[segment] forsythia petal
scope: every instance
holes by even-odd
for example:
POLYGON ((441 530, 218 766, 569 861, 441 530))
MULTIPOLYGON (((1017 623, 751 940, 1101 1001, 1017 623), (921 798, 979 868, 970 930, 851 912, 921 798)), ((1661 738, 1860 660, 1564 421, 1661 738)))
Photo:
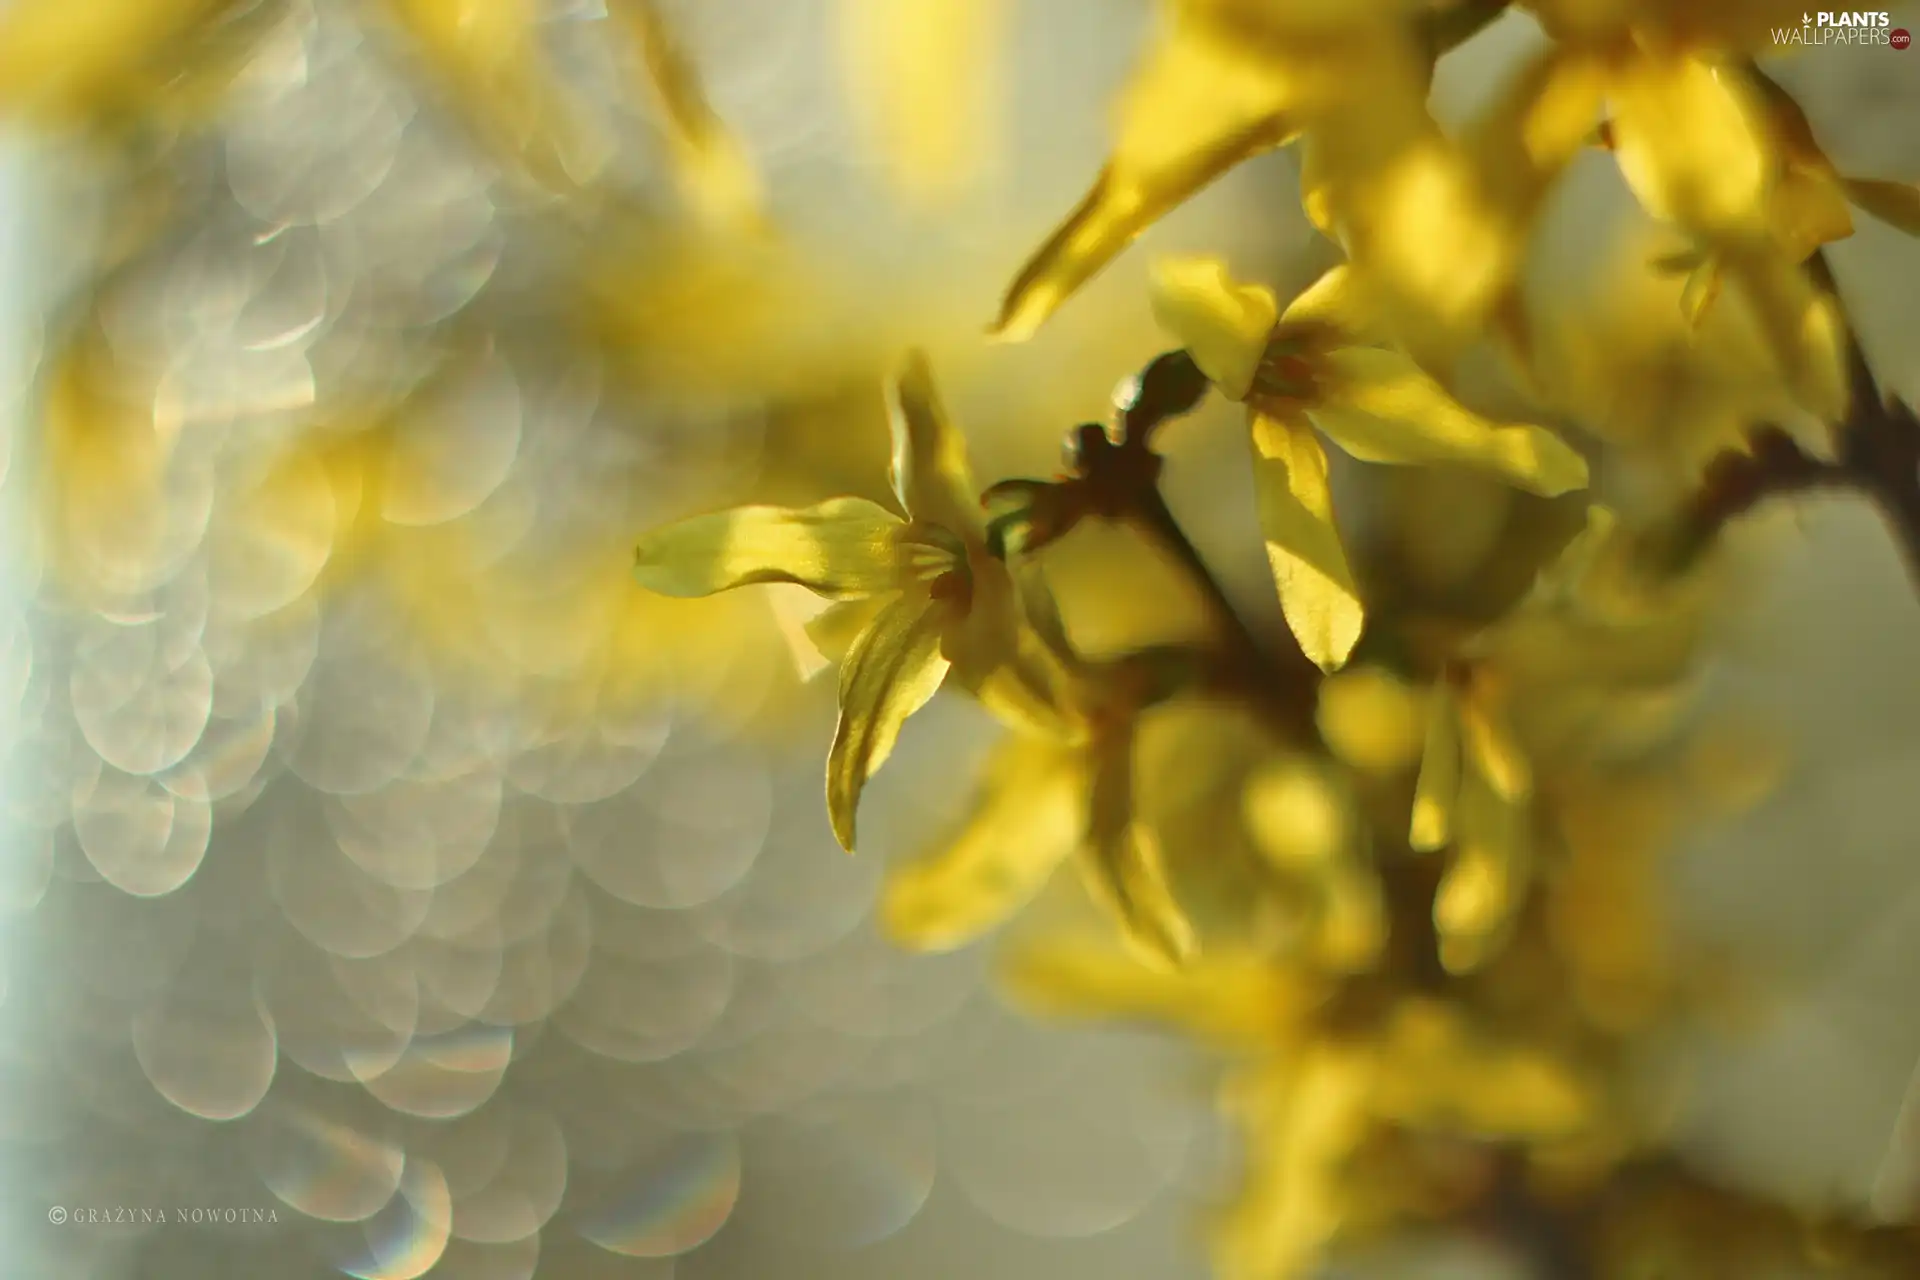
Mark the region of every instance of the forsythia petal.
POLYGON ((1367 665, 1349 668, 1321 684, 1316 719, 1322 738, 1338 759, 1358 769, 1383 773, 1401 770, 1417 762, 1424 738, 1424 703, 1415 690, 1385 667, 1367 665))
POLYGON ((948 950, 970 943, 1030 900, 1062 862, 1072 855, 1083 833, 1085 818, 1084 782, 1075 753, 1043 740, 1015 737, 997 750, 979 783, 972 806, 962 825, 932 854, 889 873, 883 892, 879 916, 888 935, 900 943, 921 950, 948 950))
POLYGON ((1452 820, 1461 777, 1460 742, 1456 694, 1444 680, 1434 690, 1413 804, 1409 843, 1416 852, 1433 852, 1445 846, 1452 837, 1452 820))
POLYGON ((1375 345, 1382 337, 1377 322, 1364 306, 1350 265, 1342 264, 1331 269, 1295 297, 1282 312, 1279 325, 1287 330, 1322 330, 1357 345, 1375 345))
POLYGON ((1146 966, 1137 957, 1105 943, 1095 944, 1074 939, 1052 939, 1044 943, 1027 943, 1003 959, 1002 972, 1014 997, 1029 1011, 1050 1015, 1143 1021, 1183 1029, 1209 1042, 1230 1047, 1266 1047, 1310 1016, 1325 994, 1299 971, 1275 967, 1267 956, 1249 950, 1199 956, 1178 971, 1146 966))
POLYGON ((1369 1106, 1379 1074, 1376 1056, 1370 1049, 1329 1039, 1313 1042, 1241 1079, 1223 1107, 1239 1122, 1250 1157, 1239 1198, 1222 1224, 1215 1258, 1224 1280, 1297 1280, 1307 1274, 1345 1221, 1346 1198, 1340 1185, 1341 1167, 1362 1141, 1369 1123, 1369 1106))
POLYGON ((703 218, 723 228, 753 229, 761 225, 763 193, 759 176, 741 141, 717 114, 706 97, 697 72, 679 48, 654 0, 613 0, 608 13, 622 23, 638 53, 645 76, 645 86, 672 157, 675 178, 688 205, 703 218))
POLYGON ((885 606, 888 597, 880 596, 837 601, 808 618, 803 625, 805 637, 827 662, 836 664, 843 661, 860 635, 864 633, 885 606))
POLYGON ((871 377, 881 340, 864 318, 865 299, 835 265, 780 238, 713 234, 712 228, 608 227, 605 243, 580 263, 579 282, 587 327, 620 352, 618 373, 641 387, 730 401, 741 396, 790 403, 816 401, 821 387, 839 379, 850 389, 871 377))
POLYGON ((838 655, 830 653, 812 637, 811 626, 825 613, 848 605, 834 605, 800 587, 789 584, 769 584, 764 594, 775 624, 785 641, 797 675, 804 682, 810 681, 833 663, 838 655))
POLYGON ((840 715, 827 761, 827 803, 833 832, 844 849, 854 851, 856 810, 866 782, 886 761, 906 720, 932 698, 944 680, 950 664, 941 652, 941 636, 949 617, 947 608, 905 596, 888 605, 855 643, 841 669, 839 691, 840 715))
POLYGON ((1090 889, 1115 912, 1129 939, 1145 958, 1161 964, 1176 965, 1184 962, 1194 949, 1194 932, 1167 882, 1157 842, 1133 814, 1134 735, 1125 731, 1109 733, 1095 742, 1084 865, 1090 889))
POLYGON ((1364 627, 1364 612, 1333 516, 1327 461, 1322 445, 1306 423, 1258 413, 1252 426, 1257 459, 1255 480, 1261 526, 1270 566, 1289 626, 1307 656, 1326 672, 1344 666, 1364 627))
POLYGON ((1525 424, 1496 424, 1465 408, 1402 353, 1370 348, 1349 348, 1329 353, 1324 359, 1329 385, 1324 399, 1309 410, 1315 426, 1353 457, 1369 462, 1401 464, 1458 464, 1489 471, 1518 488, 1544 496, 1556 496, 1586 486, 1588 465, 1578 452, 1547 428, 1525 424))
POLYGON ((895 184, 912 200, 930 202, 963 191, 985 162, 996 108, 1001 100, 993 75, 1008 0, 839 0, 839 28, 850 105, 890 170, 895 184))
POLYGON ((1821 246, 1850 237, 1855 229, 1844 188, 1829 168, 1789 163, 1777 179, 1772 192, 1772 216, 1775 232, 1792 262, 1803 263, 1821 246))
POLYGON ((1327 772, 1305 761, 1282 757, 1265 765, 1249 779, 1243 797, 1243 810, 1249 835, 1259 853, 1279 871, 1292 875, 1323 878, 1350 856, 1354 833, 1353 822, 1344 798, 1327 772))
POLYGON ((1518 1141, 1549 1142, 1574 1135, 1590 1118, 1593 1106, 1589 1091, 1565 1065, 1540 1052, 1486 1050, 1474 1062, 1469 1084, 1464 1081, 1453 1110, 1480 1132, 1518 1141))
POLYGON ((1397 1122, 1425 1130, 1465 1129, 1476 1136, 1543 1141, 1569 1137, 1591 1118, 1593 1100, 1584 1083, 1563 1062, 1535 1047, 1503 1042, 1469 1025, 1456 1010, 1436 1001, 1415 998, 1402 1004, 1385 1031, 1383 1048, 1388 1067, 1381 1075, 1380 1112, 1397 1122))
POLYGON ((1340 237, 1336 217, 1332 181, 1329 176, 1331 143, 1309 133, 1293 147, 1302 199, 1302 210, 1314 228, 1329 239, 1338 241, 1340 237))
POLYGON ((1010 342, 1029 338, 1070 295, 1103 268, 1153 222, 1251 156, 1284 144, 1297 129, 1293 115, 1300 98, 1298 62, 1238 36, 1216 11, 1231 5, 1173 2, 1171 22, 1126 91, 1119 107, 1114 150, 1089 194, 1019 272, 1007 294, 993 332, 1010 342))
POLYGON ((1335 971, 1352 974, 1375 970, 1386 943, 1388 923, 1379 878, 1368 868, 1350 864, 1339 868, 1324 882, 1316 949, 1322 962, 1335 971))
POLYGON ((1751 306, 1769 348, 1791 391, 1802 406, 1830 424, 1844 418, 1848 405, 1845 326, 1837 301, 1815 286, 1804 270, 1782 253, 1737 255, 1723 262, 1723 275, 1739 289, 1751 306))
POLYGON ((1323 132, 1315 142, 1314 162, 1302 170, 1308 200, 1323 205, 1335 236, 1348 253, 1362 297, 1400 344, 1432 367, 1452 365, 1466 345, 1483 336, 1489 311, 1513 283, 1524 246, 1518 219, 1497 206, 1470 156, 1457 142, 1445 136, 1420 104, 1410 104, 1390 130, 1323 132))
POLYGON ((1440 959, 1449 971, 1458 975, 1473 971, 1491 959, 1505 939, 1523 895, 1522 879, 1527 868, 1527 806, 1505 800, 1486 781, 1471 773, 1462 781, 1454 857, 1436 893, 1432 918, 1440 940, 1440 959))
POLYGON ((1719 296, 1723 281, 1723 272, 1719 259, 1708 254, 1689 272, 1683 285, 1680 300, 1682 311, 1690 326, 1697 328, 1704 320, 1708 311, 1719 296))
POLYGON ((1595 128, 1605 94, 1607 77, 1602 62, 1575 49, 1558 45, 1524 68, 1492 111, 1475 125, 1469 145, 1484 167, 1485 180, 1498 195, 1532 213, 1568 165, 1586 148, 1595 128))
POLYGON ((894 535, 903 525, 898 517, 864 498, 838 498, 802 510, 753 505, 695 517, 659 529, 642 538, 636 551, 635 574, 642 585, 659 594, 680 597, 701 597, 745 585, 780 582, 800 585, 828 598, 856 598, 890 590, 897 582, 894 535))
POLYGON ((96 332, 77 339, 49 358, 40 448, 43 460, 33 491, 53 572, 79 600, 150 590, 161 578, 156 565, 167 553, 156 549, 169 541, 170 511, 167 483, 169 443, 148 414, 131 413, 113 374, 115 366, 96 332))
POLYGON ((888 403, 893 442, 891 473, 894 490, 903 507, 915 520, 938 525, 960 536, 979 541, 981 518, 964 436, 950 421, 939 398, 927 358, 922 352, 912 351, 888 387, 888 403))
POLYGON ((1465 973, 1479 967, 1491 953, 1488 941, 1508 908, 1512 893, 1503 864, 1485 852, 1458 857, 1447 869, 1436 895, 1434 913, 1436 929, 1440 936, 1442 961, 1450 972, 1465 973))
POLYGON ((1622 66, 1610 85, 1615 155, 1623 174, 1648 214, 1704 235, 1741 238, 1758 231, 1765 211, 1772 157, 1759 104, 1740 81, 1701 58, 1644 51, 1622 66))
POLYGON ((156 72, 152 63, 226 10, 238 8, 241 0, 99 0, 82 6, 55 0, 18 0, 0 13, 0 111, 23 110, 60 116, 96 112, 107 98, 128 92, 136 82, 149 81, 157 88, 167 73, 156 72))
POLYGON ((407 32, 435 73, 464 101, 470 118, 491 144, 516 157, 537 176, 558 186, 579 179, 596 158, 587 155, 590 144, 604 152, 605 145, 588 137, 586 118, 553 68, 545 64, 538 28, 542 17, 539 0, 386 0, 386 7, 407 32))
POLYGON ((1530 763, 1507 727, 1485 697, 1469 696, 1461 701, 1458 708, 1461 737, 1473 767, 1503 800, 1517 803, 1529 797, 1533 788, 1530 763))
POLYGON ((1196 257, 1165 259, 1155 263, 1152 270, 1151 306, 1159 326, 1183 345, 1202 372, 1227 396, 1238 401, 1247 395, 1280 311, 1274 293, 1261 285, 1239 285, 1231 279, 1223 263, 1215 258, 1196 257))

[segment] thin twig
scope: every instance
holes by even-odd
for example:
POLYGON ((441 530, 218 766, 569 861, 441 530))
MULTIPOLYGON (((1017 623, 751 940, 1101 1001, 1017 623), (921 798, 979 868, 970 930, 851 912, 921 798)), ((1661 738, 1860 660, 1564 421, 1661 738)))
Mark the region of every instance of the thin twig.
POLYGON ((1151 435, 1168 420, 1189 413, 1203 401, 1212 384, 1184 349, 1163 354, 1148 364, 1116 406, 1116 413, 1104 441, 1082 438, 1078 445, 1080 466, 1097 486, 1104 465, 1119 479, 1101 513, 1127 522, 1173 559, 1200 590, 1226 649, 1233 673, 1264 706, 1276 712, 1297 732, 1313 733, 1314 693, 1321 673, 1294 643, 1278 650, 1263 642, 1246 621, 1166 503, 1158 484, 1160 461, 1150 450, 1151 435))
POLYGON ((1213 625, 1218 660, 1200 674, 1209 687, 1242 695, 1294 735, 1310 740, 1315 732, 1313 716, 1320 672, 1290 640, 1286 648, 1274 649, 1251 629, 1168 507, 1158 486, 1164 461, 1151 447, 1154 434, 1166 422, 1195 410, 1211 389, 1211 383, 1185 350, 1175 350, 1156 357, 1119 392, 1108 424, 1085 423, 1068 433, 1065 448, 1067 473, 1053 480, 1013 479, 989 487, 982 503, 1001 512, 989 521, 989 546, 1001 555, 1016 547, 1030 555, 1067 534, 1085 518, 1098 517, 1129 525, 1171 558, 1200 591, 1213 625))
POLYGON ((1265 644, 1246 622, 1166 504, 1157 487, 1141 492, 1126 516, 1128 523, 1174 560, 1199 589, 1220 635, 1232 680, 1297 733, 1310 738, 1314 733, 1315 692, 1322 674, 1295 644, 1278 651, 1265 644))
POLYGON ((1532 1184, 1525 1151, 1505 1146, 1495 1153, 1496 1169, 1493 1186, 1477 1217, 1480 1226, 1531 1264, 1530 1274, 1541 1280, 1593 1280, 1600 1275, 1586 1214, 1576 1207, 1548 1204, 1532 1184))
MULTIPOLYGON (((1847 328, 1848 416, 1834 428, 1838 455, 1831 463, 1809 454, 1788 433, 1775 426, 1762 426, 1749 438, 1747 451, 1723 454, 1709 466, 1702 486, 1682 514, 1674 546, 1676 561, 1685 564, 1712 542, 1726 526, 1772 497, 1816 491, 1861 493, 1876 505, 1899 545, 1916 589, 1920 591, 1920 424, 1911 408, 1884 394, 1877 384, 1857 334, 1849 323, 1847 328)), ((1813 281, 1837 299, 1838 288, 1825 253, 1816 253, 1808 265, 1813 281)))
POLYGON ((1145 450, 1150 446, 1152 433, 1166 421, 1193 412, 1211 389, 1211 383, 1183 348, 1165 353, 1152 360, 1129 386, 1130 396, 1117 405, 1111 439, 1124 450, 1145 450))

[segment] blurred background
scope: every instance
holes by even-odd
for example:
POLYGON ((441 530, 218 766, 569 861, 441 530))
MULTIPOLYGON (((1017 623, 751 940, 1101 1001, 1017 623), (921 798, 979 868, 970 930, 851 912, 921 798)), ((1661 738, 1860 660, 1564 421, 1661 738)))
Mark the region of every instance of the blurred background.
MULTIPOLYGON (((990 347, 981 335, 1013 270, 1091 181, 1106 146, 1106 109, 1152 18, 1142 0, 983 2, 918 100, 865 86, 843 5, 820 0, 677 0, 659 7, 758 178, 765 231, 733 235, 638 85, 633 44, 594 0, 546 0, 536 30, 581 113, 553 156, 475 130, 471 104, 374 4, 287 0, 229 7, 212 105, 182 90, 177 115, 11 134, 0 196, 0 395, 7 421, 0 801, 0 1225, 8 1275, 58 1277, 627 1277, 698 1280, 1205 1276, 1197 1215, 1233 1169, 1193 1054, 1149 1035, 1029 1023, 998 1002, 982 948, 918 957, 891 948, 870 921, 882 867, 914 853, 967 799, 955 783, 994 735, 972 707, 942 700, 913 723, 866 804, 858 859, 835 848, 819 791, 834 699, 780 592, 685 604, 644 598, 625 574, 634 535, 668 519, 746 500, 801 502, 884 485, 882 372, 905 344, 927 346, 983 480, 1052 472, 1062 435, 1159 349, 1142 285, 1150 252, 1205 250, 1291 289, 1332 260, 1304 223, 1290 157, 1253 162, 1155 230, 1026 346, 990 347), (592 202, 552 193, 600 176, 592 202)), ((1920 1203, 1920 1114, 1902 1115, 1920 1045, 1920 606, 1872 512, 1840 498, 1772 510, 1740 533, 1766 552, 1764 584, 1711 675, 1714 695, 1764 721, 1788 761, 1774 797, 1673 860, 1687 926, 1762 974, 1769 1000, 1678 1047, 1695 1068, 1677 1120, 1691 1156, 1720 1177, 1807 1205, 1920 1203)), ((1920 181, 1920 52, 1819 49, 1778 69, 1847 173, 1920 181)), ((1216 405, 1172 433, 1171 502, 1250 612, 1276 619, 1232 413, 1216 405)), ((1882 381, 1920 399, 1920 247, 1866 218, 1832 257, 1882 381)), ((1581 280, 1632 204, 1602 152, 1577 165, 1543 238, 1542 279, 1581 280)), ((1510 16, 1442 67, 1441 114, 1469 112, 1539 32, 1510 16)), ((1436 1242, 1363 1274, 1500 1276, 1500 1262, 1436 1242)), ((1088 537, 1061 551, 1089 591, 1138 566, 1088 537)), ((1160 605, 1103 620, 1131 636, 1186 624, 1160 605)))

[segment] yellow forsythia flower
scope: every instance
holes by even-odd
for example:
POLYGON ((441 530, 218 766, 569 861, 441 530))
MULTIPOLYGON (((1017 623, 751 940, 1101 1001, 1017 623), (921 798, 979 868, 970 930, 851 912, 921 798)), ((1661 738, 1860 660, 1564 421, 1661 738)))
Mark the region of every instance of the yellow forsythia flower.
POLYGON ((1282 312, 1270 289, 1234 282, 1216 259, 1179 259, 1157 265, 1154 308, 1164 328, 1183 343, 1221 392, 1248 405, 1262 532, 1289 625, 1309 657, 1328 671, 1343 666, 1363 630, 1364 609, 1335 523, 1322 434, 1358 460, 1379 463, 1464 465, 1489 472, 1518 487, 1549 496, 1585 485, 1587 469, 1580 455, 1544 427, 1492 423, 1460 404, 1404 354, 1368 344, 1356 333, 1347 272, 1337 267, 1282 312))
POLYGON ((978 683, 1016 656, 1010 579, 1003 563, 989 555, 963 439, 944 416, 925 359, 915 354, 890 386, 895 445, 892 478, 904 517, 864 498, 836 498, 802 510, 753 505, 690 519, 649 534, 638 546, 635 571, 642 584, 665 595, 701 596, 757 583, 792 583, 833 601, 875 601, 880 607, 852 642, 840 675, 840 720, 829 755, 827 797, 834 833, 848 851, 854 846, 855 815, 862 788, 890 754, 902 724, 931 698, 954 666, 969 683, 978 683))
POLYGON ((1163 0, 1160 35, 1118 103, 1113 151, 1085 199, 1022 267, 1006 296, 993 332, 1009 341, 1027 338, 1069 297, 1154 222, 1241 162, 1291 141, 1304 128, 1337 112, 1361 122, 1399 118, 1409 102, 1424 101, 1428 63, 1408 19, 1417 0, 1327 0, 1282 4, 1259 0, 1163 0))
POLYGON ((1165 965, 1185 961, 1195 948, 1194 930, 1169 887, 1156 833, 1136 816, 1134 774, 1136 743, 1131 714, 1100 718, 1088 736, 1078 740, 1015 730, 988 761, 970 812, 954 832, 928 854, 889 873, 880 910, 885 927, 896 940, 918 949, 943 950, 969 943, 1026 904, 1061 864, 1078 853, 1088 891, 1110 911, 1143 958, 1165 965))

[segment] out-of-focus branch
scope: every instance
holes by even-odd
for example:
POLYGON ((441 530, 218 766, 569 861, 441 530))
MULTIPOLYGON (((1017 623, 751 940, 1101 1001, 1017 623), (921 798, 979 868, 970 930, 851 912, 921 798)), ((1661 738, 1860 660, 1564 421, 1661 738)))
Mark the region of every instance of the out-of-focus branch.
POLYGON ((1109 434, 1121 448, 1145 449, 1150 445, 1152 433, 1166 421, 1189 413, 1199 405, 1211 388, 1211 383, 1184 349, 1161 354, 1149 363, 1137 378, 1130 381, 1116 401, 1114 419, 1109 434))
MULTIPOLYGON (((1749 451, 1725 453, 1709 466, 1703 484, 1681 516, 1673 551, 1683 563, 1703 550, 1728 524, 1775 496, 1816 491, 1850 491, 1874 502, 1899 544, 1916 589, 1920 591, 1920 421, 1911 407, 1883 393, 1876 383, 1857 334, 1848 326, 1849 412, 1834 430, 1838 456, 1831 462, 1811 455, 1783 429, 1764 425, 1748 438, 1749 451)), ((1808 266, 1817 283, 1838 298, 1837 285, 1824 254, 1816 254, 1808 266)))
POLYGON ((1485 1193, 1460 1224, 1499 1241, 1526 1263, 1535 1280, 1594 1280, 1623 1273, 1622 1260, 1654 1253, 1668 1260, 1662 1275, 1695 1277, 1711 1264, 1726 1268, 1712 1273, 1745 1276, 1799 1264, 1807 1272, 1874 1280, 1913 1276, 1920 1261, 1920 1234, 1911 1226, 1869 1222, 1850 1212, 1809 1215, 1715 1184, 1671 1155, 1651 1153, 1622 1165, 1600 1182, 1580 1192, 1551 1194, 1533 1173, 1523 1148, 1502 1145, 1491 1153, 1495 1171, 1485 1193))
POLYGON ((1494 1153, 1495 1173, 1487 1195, 1470 1219, 1470 1223, 1517 1254, 1529 1266, 1528 1274, 1540 1280, 1598 1280, 1600 1273, 1591 1238, 1591 1215, 1580 1206, 1553 1205, 1541 1197, 1531 1184, 1524 1151, 1509 1146, 1494 1153))
POLYGON ((1463 0, 1461 2, 1429 10, 1423 16, 1422 24, 1423 30, 1436 57, 1452 50, 1467 42, 1505 14, 1509 6, 1509 0, 1463 0))
POLYGON ((1199 588, 1222 638, 1225 684, 1239 688, 1259 706, 1278 717, 1301 736, 1312 738, 1319 672, 1294 643, 1277 649, 1264 642, 1247 624, 1163 500, 1157 486, 1142 492, 1122 518, 1172 558, 1199 588))

